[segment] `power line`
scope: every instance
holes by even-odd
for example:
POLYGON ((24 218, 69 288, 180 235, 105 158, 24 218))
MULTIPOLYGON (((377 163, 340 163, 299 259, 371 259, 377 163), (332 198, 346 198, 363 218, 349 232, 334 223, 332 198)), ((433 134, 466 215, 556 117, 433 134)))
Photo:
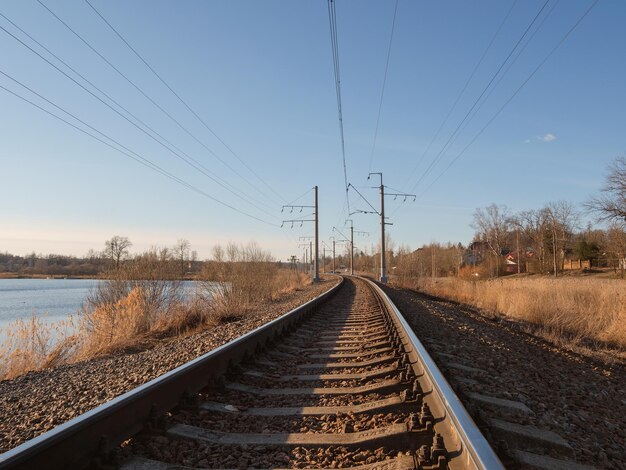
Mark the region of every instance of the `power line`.
MULTIPOLYGON (((93 5, 89 0, 84 0, 88 5, 119 38, 141 61, 161 82, 196 118, 223 146, 263 184, 282 201, 284 201, 283 197, 270 185, 255 172, 238 154, 234 152, 232 148, 223 141, 214 131, 198 114, 161 76, 137 51, 121 34, 93 5)), ((238 173, 202 143, 198 141, 208 150, 230 169, 236 173, 257 191, 267 197, 265 193, 260 190, 244 177, 238 173)))
POLYGON ((335 5, 334 0, 328 0, 328 10, 330 27, 331 43, 334 71, 337 106, 339 122, 341 145, 343 167, 344 179, 344 184, 346 195, 346 200, 349 212, 348 184, 346 158, 345 151, 345 143, 342 111, 341 88, 340 71, 338 47, 338 38, 335 5))
POLYGON ((379 214, 378 210, 376 210, 368 200, 359 192, 357 188, 350 184, 349 183, 349 187, 352 187, 357 193, 369 206, 374 212, 374 213, 379 214))
POLYGON ((293 204, 307 195, 315 189, 311 188, 298 197, 292 201, 286 204, 287 205, 291 205, 293 204))
POLYGON ((255 216, 237 208, 211 195, 178 177, 156 164, 120 143, 106 134, 98 130, 73 114, 37 93, 5 73, 0 72, 24 88, 30 91, 77 121, 98 133, 107 139, 119 146, 120 148, 104 140, 81 128, 58 115, 42 107, 25 97, 1 85, 0 88, 23 101, 27 103, 83 133, 152 170, 213 201, 236 212, 263 223, 273 226, 278 227, 278 225, 255 216))
POLYGON ((399 0, 395 0, 395 5, 390 36, 387 53, 385 69, 379 104, 378 108, 376 124, 372 148, 370 157, 369 166, 368 172, 371 172, 375 151, 382 107, 386 85, 387 78, 391 51, 393 40, 394 35, 396 18, 399 0))
POLYGON ((428 166, 416 183, 412 186, 411 191, 413 191, 418 185, 431 171, 441 159, 449 146, 452 140, 458 133, 460 129, 497 77, 500 72, 523 40, 546 7, 550 0, 546 0, 543 5, 534 17, 508 54, 507 56, 493 75, 478 97, 474 102, 463 118, 459 123, 444 145, 428 166))
MULTIPOLYGON (((176 147, 172 144, 159 133, 146 126, 149 129, 165 142, 163 142, 141 127, 101 98, 34 49, 1 25, 0 29, 47 63, 63 75, 99 101, 160 145, 193 168, 237 197, 252 205, 257 209, 276 218, 276 216, 267 212, 250 200, 237 193, 235 189, 228 188, 230 186, 227 182, 222 183, 217 175, 212 175, 211 171, 205 168, 198 162, 187 154, 176 147)), ((127 110, 107 95, 101 92, 105 96, 122 109, 127 110)), ((24 31, 21 28, 17 27, 20 31, 24 31)), ((137 118, 139 122, 144 122, 137 118)), ((60 62, 65 63, 57 58, 60 62)), ((3 14, 2 16, 8 20, 3 14)), ((134 117, 132 113, 129 114, 134 117)))
POLYGON ((418 196, 418 199, 422 197, 454 164, 488 127, 501 113, 506 107, 517 95, 547 61, 562 45, 579 25, 599 2, 599 0, 594 0, 590 7, 583 13, 575 23, 537 66, 519 86, 497 111, 466 146, 459 153, 427 188, 418 196))
MULTIPOLYGON (((216 158, 236 174, 241 177, 237 171, 233 169, 211 149, 207 146, 194 135, 165 109, 146 93, 134 82, 117 67, 112 63, 101 53, 97 50, 68 24, 46 5, 40 0, 36 1, 44 8, 92 51, 125 80, 172 121, 183 131, 207 150, 216 158)), ((261 211, 263 211, 255 203, 247 201, 261 211)))
POLYGON ((474 118, 500 84, 509 71, 536 35, 553 12, 560 2, 560 0, 556 0, 550 9, 539 24, 518 51, 513 59, 509 63, 504 71, 479 104, 474 111, 472 115, 460 130, 459 134, 453 139, 452 143, 454 143, 458 137, 465 129, 474 118))
POLYGON ((479 103, 465 123, 461 127, 459 131, 454 137, 450 143, 449 148, 455 143, 461 134, 466 129, 476 116, 502 81, 506 75, 519 58, 529 44, 550 16, 561 0, 556 0, 542 20, 532 33, 518 50, 516 54, 507 66, 494 84, 479 103))
POLYGON ((443 128, 452 114, 476 73, 495 41, 514 8, 518 0, 514 0, 511 6, 492 37, 489 43, 483 52, 479 60, 474 67, 471 73, 466 80, 464 85, 458 94, 453 104, 447 113, 444 119, 438 128, 434 136, 431 140, 421 156, 417 161, 415 165, 410 172, 408 177, 404 185, 408 184, 413 178, 417 169, 428 153, 441 132, 443 128))

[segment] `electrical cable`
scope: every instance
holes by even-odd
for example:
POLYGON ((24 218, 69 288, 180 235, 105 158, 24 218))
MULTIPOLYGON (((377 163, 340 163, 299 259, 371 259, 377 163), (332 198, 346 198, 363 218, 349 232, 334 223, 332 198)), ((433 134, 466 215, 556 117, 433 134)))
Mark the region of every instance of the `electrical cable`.
MULTIPOLYGON (((262 183, 282 201, 284 202, 284 198, 270 185, 263 179, 228 145, 218 136, 215 132, 199 115, 161 76, 137 51, 121 34, 93 5, 89 0, 84 0, 97 15, 141 61, 159 80, 195 117, 228 151, 262 183)), ((201 142, 194 137, 194 139, 209 151, 225 165, 239 176, 258 192, 268 198, 268 196, 254 185, 246 178, 231 167, 219 157, 214 152, 201 142)))
POLYGON ((352 187, 357 193, 369 206, 376 214, 380 215, 380 212, 373 207, 373 206, 353 185, 349 184, 349 187, 352 187))
MULTIPOLYGON (((178 177, 146 158, 129 149, 114 139, 103 133, 63 108, 53 103, 49 100, 36 93, 35 94, 65 113, 84 125, 95 131, 120 147, 121 149, 110 143, 96 136, 37 104, 25 97, 1 85, 0 88, 21 100, 28 103, 51 116, 59 120, 82 133, 87 135, 122 154, 193 191, 221 205, 241 214, 258 221, 278 228, 278 225, 255 216, 237 208, 211 195, 178 177)), ((14 81, 30 91, 30 88, 13 79, 14 81)), ((10 78, 7 74, 3 73, 6 76, 10 78)))
POLYGON ((410 172, 408 177, 403 185, 406 186, 413 178, 422 161, 423 161, 441 132, 450 117, 456 108, 461 98, 464 94, 480 66, 491 48, 504 25, 506 23, 518 0, 514 0, 511 6, 492 37, 489 43, 483 52, 479 60, 474 67, 471 73, 466 80, 464 85, 458 94, 452 106, 448 111, 444 119, 438 128, 434 136, 430 141, 420 158, 417 160, 416 164, 410 172))
POLYGON ((499 74, 519 45, 523 40, 546 7, 550 0, 546 0, 543 5, 534 17, 521 36, 510 51, 505 59, 498 68, 473 104, 462 119, 439 152, 434 158, 418 180, 412 187, 410 191, 414 191, 419 184, 432 170, 443 157, 445 151, 446 151, 452 140, 457 134, 462 126, 468 118, 499 74))
POLYGON ((336 94, 340 133, 341 147, 344 178, 344 184, 346 195, 346 200, 349 212, 348 184, 345 148, 345 142, 343 121, 342 112, 341 87, 339 58, 338 47, 338 38, 335 5, 334 0, 328 0, 328 9, 330 28, 332 55, 333 53, 333 62, 336 94))
MULTIPOLYGON (((55 18, 109 66, 131 85, 141 94, 164 114, 182 130, 193 139, 207 150, 212 155, 236 174, 241 177, 237 171, 233 169, 211 149, 198 139, 184 126, 175 118, 137 85, 112 63, 101 53, 97 50, 68 24, 46 5, 40 0, 36 1, 43 7, 55 18)), ((254 202, 247 201, 258 209, 266 213, 264 210, 259 208, 254 202)))
POLYGON ((311 188, 298 197, 292 201, 286 204, 285 205, 285 206, 292 205, 296 202, 301 199, 308 194, 313 191, 313 188, 311 188))
POLYGON ((429 186, 416 198, 420 199, 456 162, 487 128, 501 113, 506 107, 543 66, 549 59, 562 45, 579 25, 600 1, 595 0, 590 6, 578 19, 574 24, 536 67, 497 111, 487 122, 468 144, 457 155, 429 186))
POLYGON ((390 58, 395 28, 396 18, 399 0, 396 0, 394 10, 391 30, 387 53, 385 69, 383 81, 379 103, 375 130, 372 148, 369 163, 369 167, 368 172, 371 172, 376 146, 381 114, 382 107, 386 85, 387 78, 390 58))
POLYGON ((516 62, 538 32, 541 29, 556 7, 560 2, 560 0, 556 0, 548 12, 544 17, 541 22, 518 51, 512 61, 510 61, 508 65, 493 86, 478 105, 466 123, 462 127, 457 135, 450 144, 452 144, 456 141, 458 137, 467 127, 487 101, 500 84, 509 71, 516 62))
MULTIPOLYGON (((1 25, 0 29, 17 41, 51 66, 63 75, 117 114, 177 157, 234 195, 255 207, 257 209, 273 217, 278 218, 259 207, 253 202, 238 194, 235 191, 219 181, 217 175, 212 176, 210 171, 201 167, 197 161, 183 152, 177 152, 171 146, 167 145, 141 127, 94 93, 65 72, 45 57, 1 25)), ((155 132, 156 135, 162 138, 160 134, 155 132)))

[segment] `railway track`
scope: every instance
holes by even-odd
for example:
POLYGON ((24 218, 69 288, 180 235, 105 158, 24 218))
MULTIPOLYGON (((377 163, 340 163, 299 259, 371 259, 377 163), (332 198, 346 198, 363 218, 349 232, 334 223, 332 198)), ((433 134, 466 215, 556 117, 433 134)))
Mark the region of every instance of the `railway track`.
POLYGON ((436 469, 503 468, 498 459, 410 328, 390 300, 373 283, 357 278, 347 278, 333 290, 278 319, 104 405, 0 456, 0 468, 72 468, 89 467, 135 469, 210 468, 287 468, 436 469))

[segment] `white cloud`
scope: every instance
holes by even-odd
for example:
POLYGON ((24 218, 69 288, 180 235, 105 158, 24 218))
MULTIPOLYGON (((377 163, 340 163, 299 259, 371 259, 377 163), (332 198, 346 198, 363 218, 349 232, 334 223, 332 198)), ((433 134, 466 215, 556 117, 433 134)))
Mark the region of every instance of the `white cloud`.
POLYGON ((529 139, 527 139, 523 141, 525 142, 523 143, 527 144, 531 143, 531 140, 529 139))
POLYGON ((554 134, 548 133, 539 139, 545 142, 551 142, 557 139, 557 138, 554 134))

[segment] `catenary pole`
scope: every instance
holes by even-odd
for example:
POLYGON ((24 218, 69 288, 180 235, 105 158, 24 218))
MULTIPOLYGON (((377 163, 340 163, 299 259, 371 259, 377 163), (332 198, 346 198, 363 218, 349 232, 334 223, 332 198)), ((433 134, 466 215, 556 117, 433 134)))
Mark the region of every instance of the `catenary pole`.
POLYGON ((318 187, 317 184, 314 188, 315 221, 315 267, 314 282, 319 282, 320 279, 319 274, 319 231, 318 227, 319 223, 318 198, 318 187))

